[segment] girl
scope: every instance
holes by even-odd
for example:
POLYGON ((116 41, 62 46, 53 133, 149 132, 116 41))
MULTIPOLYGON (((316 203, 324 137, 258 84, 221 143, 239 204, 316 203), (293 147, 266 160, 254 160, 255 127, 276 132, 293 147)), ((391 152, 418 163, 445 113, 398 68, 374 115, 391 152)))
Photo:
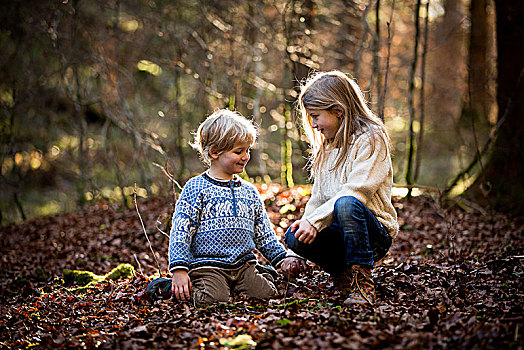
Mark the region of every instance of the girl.
MULTIPOLYGON (((348 294, 344 304, 374 304, 375 294, 371 273, 373 265, 385 256, 398 232, 397 215, 391 201, 391 192, 393 177, 388 135, 383 123, 368 107, 361 91, 356 82, 340 71, 320 72, 311 77, 301 88, 298 104, 302 117, 302 124, 312 150, 309 166, 310 176, 314 181, 311 197, 306 206, 302 219, 293 223, 286 234, 286 243, 293 252, 314 262, 334 277, 335 286, 348 294)), ((294 266, 282 268, 293 270, 294 266)))

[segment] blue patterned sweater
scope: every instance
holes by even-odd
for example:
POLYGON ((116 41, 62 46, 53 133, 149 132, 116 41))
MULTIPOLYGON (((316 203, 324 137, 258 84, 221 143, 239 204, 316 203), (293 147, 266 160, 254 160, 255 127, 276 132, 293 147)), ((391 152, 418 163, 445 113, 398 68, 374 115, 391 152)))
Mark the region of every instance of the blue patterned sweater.
POLYGON ((277 266, 286 256, 286 249, 279 243, 270 223, 262 201, 256 188, 248 182, 241 179, 226 181, 221 181, 210 177, 206 172, 189 180, 184 187, 181 195, 177 202, 172 221, 169 246, 169 270, 184 269, 193 269, 201 267, 217 267, 234 269, 251 260, 257 260, 252 250, 256 248, 273 266, 277 266))

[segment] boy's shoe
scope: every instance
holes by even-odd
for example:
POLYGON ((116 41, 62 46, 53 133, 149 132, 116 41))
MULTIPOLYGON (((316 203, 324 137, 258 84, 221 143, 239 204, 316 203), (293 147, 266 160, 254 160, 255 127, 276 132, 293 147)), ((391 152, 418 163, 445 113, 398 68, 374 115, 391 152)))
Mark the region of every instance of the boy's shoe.
POLYGON ((151 296, 155 298, 168 299, 172 296, 172 280, 168 278, 163 277, 159 277, 150 282, 146 288, 147 292, 151 293, 151 296))
POLYGON ((269 265, 262 265, 258 263, 255 266, 256 270, 261 274, 266 274, 270 275, 273 279, 277 279, 279 276, 278 272, 271 266, 269 265))
POLYGON ((345 305, 352 304, 368 304, 373 305, 375 302, 375 290, 374 285, 371 274, 371 269, 358 265, 354 265, 352 268, 353 276, 351 285, 351 289, 346 300, 344 302, 345 305))

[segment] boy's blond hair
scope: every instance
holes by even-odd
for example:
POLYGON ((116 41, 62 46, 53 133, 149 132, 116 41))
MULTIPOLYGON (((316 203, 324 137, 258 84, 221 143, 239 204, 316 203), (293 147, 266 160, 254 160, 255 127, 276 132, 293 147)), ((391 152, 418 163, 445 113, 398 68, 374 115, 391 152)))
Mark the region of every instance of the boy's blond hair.
POLYGON ((189 143, 191 147, 198 151, 204 163, 209 166, 211 163, 210 149, 214 146, 215 151, 219 154, 232 150, 236 145, 249 142, 252 147, 256 141, 257 133, 257 129, 254 123, 247 119, 238 112, 227 109, 220 109, 208 116, 199 126, 195 134, 194 141, 189 143))

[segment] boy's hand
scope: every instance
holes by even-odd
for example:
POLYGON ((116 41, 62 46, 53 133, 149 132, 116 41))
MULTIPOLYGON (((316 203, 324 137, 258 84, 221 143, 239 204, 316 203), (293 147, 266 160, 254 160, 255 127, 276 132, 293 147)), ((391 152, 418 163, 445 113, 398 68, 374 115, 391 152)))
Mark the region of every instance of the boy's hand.
POLYGON ((303 259, 292 257, 288 257, 283 260, 283 261, 280 268, 283 273, 288 276, 296 276, 303 272, 307 269, 307 266, 305 260, 303 259))
POLYGON ((191 284, 189 276, 186 270, 176 270, 173 272, 172 283, 172 292, 174 297, 179 301, 190 301, 190 296, 191 284))
POLYGON ((294 236, 301 242, 308 244, 310 244, 316 239, 317 231, 315 227, 311 225, 307 219, 302 219, 294 222, 290 227, 292 232, 294 232, 294 236))

